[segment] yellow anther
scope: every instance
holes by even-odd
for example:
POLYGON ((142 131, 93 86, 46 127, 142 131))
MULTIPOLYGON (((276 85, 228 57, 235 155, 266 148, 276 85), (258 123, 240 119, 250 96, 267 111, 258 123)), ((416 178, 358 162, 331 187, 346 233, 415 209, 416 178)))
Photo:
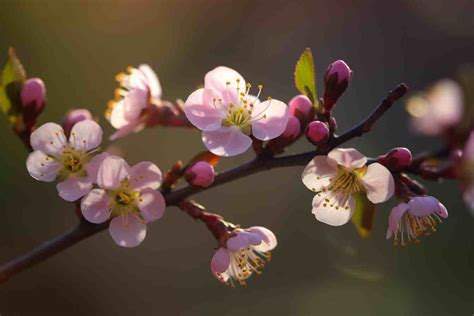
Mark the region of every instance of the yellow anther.
POLYGON ((258 87, 259 90, 262 90, 263 89, 263 85, 261 84, 259 84, 258 87))

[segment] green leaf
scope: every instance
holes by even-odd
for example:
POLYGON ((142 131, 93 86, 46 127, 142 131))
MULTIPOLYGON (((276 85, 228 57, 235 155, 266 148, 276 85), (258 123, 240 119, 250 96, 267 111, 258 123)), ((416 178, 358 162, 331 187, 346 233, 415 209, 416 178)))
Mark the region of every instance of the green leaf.
POLYGON ((372 230, 374 214, 375 214, 375 205, 367 199, 366 195, 362 193, 359 193, 355 195, 356 204, 356 208, 352 217, 352 221, 356 229, 362 238, 369 238, 372 230))
POLYGON ((309 98, 317 109, 318 103, 316 88, 314 62, 312 53, 310 48, 306 48, 300 57, 296 64, 295 73, 295 85, 298 90, 309 98))
POLYGON ((10 47, 8 59, 2 71, 0 81, 0 108, 4 113, 9 115, 10 119, 18 112, 17 105, 19 105, 19 99, 21 88, 23 84, 26 79, 26 73, 23 66, 18 58, 15 53, 14 49, 10 47))

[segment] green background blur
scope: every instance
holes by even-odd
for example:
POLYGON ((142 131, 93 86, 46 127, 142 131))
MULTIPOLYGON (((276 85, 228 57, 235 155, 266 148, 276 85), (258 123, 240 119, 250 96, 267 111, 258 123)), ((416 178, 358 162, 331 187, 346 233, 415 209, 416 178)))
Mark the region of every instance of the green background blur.
MULTIPOLYGON (((222 286, 211 276, 209 267, 215 241, 205 227, 170 207, 162 220, 152 225, 142 246, 126 250, 115 245, 107 233, 101 233, 0 285, 0 312, 1 316, 20 315, 472 315, 474 311, 474 219, 463 204, 456 181, 429 185, 430 190, 449 208, 450 217, 433 236, 405 249, 395 248, 385 237, 387 214, 394 202, 385 204, 377 209, 372 239, 362 240, 350 223, 337 229, 317 222, 310 211, 313 194, 300 183, 301 168, 287 168, 259 174, 210 190, 194 197, 200 202, 242 226, 263 225, 274 231, 278 237, 279 245, 261 277, 252 279, 247 287, 231 289, 222 286)), ((250 82, 265 84, 264 95, 287 101, 296 94, 293 82, 294 63, 305 47, 311 47, 315 56, 319 88, 326 66, 335 59, 345 59, 354 71, 353 83, 336 108, 339 130, 345 130, 365 117, 384 95, 398 83, 405 82, 414 90, 422 89, 435 80, 455 74, 460 65, 474 62, 473 1, 236 1, 24 1, 0 0, 0 62, 6 60, 8 46, 15 47, 29 75, 43 78, 48 88, 48 104, 40 122, 60 121, 67 109, 84 106, 100 117, 107 136, 113 131, 101 115, 116 86, 114 75, 128 66, 148 62, 158 73, 166 99, 186 98, 203 80, 204 74, 215 66, 226 65, 236 69, 250 82)), ((4 121, 0 123, 0 262, 7 261, 76 224, 76 219, 70 204, 60 199, 53 184, 37 182, 28 176, 25 166, 26 152, 4 121)), ((185 160, 203 149, 199 133, 188 130, 155 128, 121 139, 116 144, 130 163, 151 159, 165 171, 177 159, 185 160)), ((436 147, 437 141, 412 134, 401 101, 377 124, 373 133, 350 143, 369 156, 376 156, 395 146, 408 146, 415 152, 436 147)), ((251 158, 252 152, 236 158, 224 159, 218 169, 223 170, 251 158)), ((294 153, 311 149, 308 143, 301 141, 289 150, 294 153)))

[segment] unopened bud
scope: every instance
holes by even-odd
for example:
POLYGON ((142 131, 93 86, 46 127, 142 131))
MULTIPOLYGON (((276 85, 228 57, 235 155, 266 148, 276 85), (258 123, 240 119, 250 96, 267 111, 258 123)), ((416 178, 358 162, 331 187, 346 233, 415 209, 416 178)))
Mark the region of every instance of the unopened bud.
POLYGON ((309 123, 306 129, 306 136, 309 142, 316 146, 321 146, 326 144, 328 140, 329 136, 329 130, 328 125, 320 121, 314 121, 310 123, 309 123))
POLYGON ((314 119, 315 115, 315 109, 312 103, 308 97, 304 95, 299 95, 292 98, 289 102, 289 106, 290 114, 298 118, 302 126, 304 127, 314 119))
POLYGON ((37 78, 32 78, 27 80, 23 85, 20 95, 21 106, 21 111, 23 115, 23 119, 25 131, 31 131, 43 109, 45 105, 46 93, 46 89, 44 83, 41 79, 37 78))
POLYGON ((330 112, 337 101, 347 88, 352 77, 352 71, 346 63, 342 60, 338 60, 330 64, 325 74, 324 81, 325 85, 324 98, 324 107, 326 112, 330 112))
POLYGON ((301 132, 301 124, 298 118, 294 116, 290 116, 285 129, 281 135, 276 138, 269 141, 266 147, 268 149, 273 153, 276 154, 282 153, 287 146, 291 144, 300 136, 301 132))
POLYGON ((377 162, 378 162, 385 166, 389 169, 393 171, 401 170, 410 166, 412 161, 412 155, 409 149, 403 147, 399 147, 391 150, 384 155, 377 158, 377 162))
POLYGON ((76 109, 69 111, 64 118, 62 124, 62 126, 64 130, 66 135, 69 135, 72 128, 75 124, 81 121, 88 119, 92 120, 93 118, 92 114, 86 109, 76 109))
POLYGON ((192 185, 200 187, 209 187, 214 181, 215 172, 213 166, 207 162, 203 161, 199 161, 194 164, 187 169, 185 173, 185 177, 186 181, 192 185))

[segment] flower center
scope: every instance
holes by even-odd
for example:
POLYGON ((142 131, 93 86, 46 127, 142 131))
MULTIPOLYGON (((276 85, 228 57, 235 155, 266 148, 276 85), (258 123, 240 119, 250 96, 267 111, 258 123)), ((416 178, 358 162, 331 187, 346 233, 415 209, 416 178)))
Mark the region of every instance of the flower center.
POLYGON ((63 151, 62 155, 56 159, 61 163, 64 167, 60 173, 60 178, 64 179, 72 175, 79 177, 87 176, 86 167, 88 162, 90 161, 91 157, 89 154, 75 149, 74 148, 66 147, 63 151))
POLYGON ((360 180, 361 174, 365 173, 366 169, 365 167, 359 169, 353 170, 348 170, 343 167, 339 167, 336 175, 330 178, 330 183, 328 187, 321 190, 322 194, 326 194, 326 197, 324 198, 323 207, 329 207, 338 210, 341 208, 348 210, 350 206, 350 198, 352 194, 359 192, 362 188, 361 182, 360 180))
POLYGON ((431 233, 436 231, 436 227, 438 223, 442 223, 441 218, 435 213, 426 216, 420 217, 414 216, 407 211, 402 217, 398 225, 397 231, 395 232, 394 243, 397 247, 399 245, 403 247, 408 243, 413 242, 418 243, 420 242, 419 237, 422 235, 429 236, 431 233))
POLYGON ((127 180, 124 180, 118 189, 108 192, 112 199, 112 206, 111 204, 112 212, 112 216, 126 215, 130 213, 137 215, 141 214, 140 213, 138 207, 138 203, 140 200, 140 193, 132 189, 129 185, 127 180))

